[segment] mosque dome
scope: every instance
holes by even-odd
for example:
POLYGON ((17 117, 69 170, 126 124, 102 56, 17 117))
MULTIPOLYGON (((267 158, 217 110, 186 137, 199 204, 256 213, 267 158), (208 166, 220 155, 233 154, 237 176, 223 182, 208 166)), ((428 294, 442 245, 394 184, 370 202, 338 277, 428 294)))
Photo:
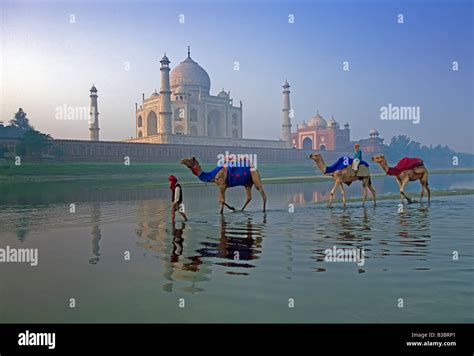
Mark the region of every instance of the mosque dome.
POLYGON ((369 135, 370 136, 379 136, 379 132, 374 128, 370 130, 369 135))
POLYGON ((188 50, 188 57, 173 69, 170 74, 170 86, 172 91, 176 93, 176 88, 179 86, 183 86, 190 90, 201 90, 209 95, 210 87, 210 78, 208 74, 198 63, 191 59, 189 48, 188 50))
POLYGON ((305 122, 304 120, 303 123, 297 125, 297 129, 299 130, 306 129, 308 126, 305 122))
POLYGON ((339 126, 338 122, 332 117, 334 116, 331 116, 331 119, 327 122, 327 126, 331 128, 338 128, 339 126))
POLYGON ((159 96, 159 95, 156 89, 155 90, 152 94, 152 96, 159 96))
POLYGON ((308 121, 308 126, 313 127, 327 128, 327 123, 325 119, 319 114, 319 110, 317 113, 317 114, 308 121))

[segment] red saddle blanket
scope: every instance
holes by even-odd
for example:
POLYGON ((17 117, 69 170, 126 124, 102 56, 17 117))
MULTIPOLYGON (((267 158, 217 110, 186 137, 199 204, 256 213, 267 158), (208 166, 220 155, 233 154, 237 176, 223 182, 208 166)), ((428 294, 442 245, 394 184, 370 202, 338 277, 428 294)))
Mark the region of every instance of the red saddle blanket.
POLYGON ((395 167, 390 167, 387 172, 388 175, 396 176, 400 174, 402 172, 406 170, 412 169, 416 167, 424 165, 423 164, 423 160, 419 158, 414 158, 404 157, 399 161, 395 167))

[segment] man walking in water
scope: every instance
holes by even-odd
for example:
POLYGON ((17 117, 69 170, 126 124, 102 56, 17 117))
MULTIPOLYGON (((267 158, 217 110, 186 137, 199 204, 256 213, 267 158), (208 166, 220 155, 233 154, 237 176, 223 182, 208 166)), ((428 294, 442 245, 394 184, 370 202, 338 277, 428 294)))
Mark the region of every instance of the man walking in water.
POLYGON ((354 156, 352 166, 352 168, 355 174, 357 174, 359 164, 362 159, 362 151, 360 150, 360 146, 359 144, 355 144, 354 149, 354 156))
POLYGON ((188 220, 186 214, 185 216, 184 210, 184 208, 182 212, 182 207, 184 207, 183 200, 182 189, 177 179, 174 175, 169 175, 168 179, 170 183, 170 189, 172 192, 172 221, 174 224, 175 220, 175 212, 178 211, 181 215, 186 222, 188 220))

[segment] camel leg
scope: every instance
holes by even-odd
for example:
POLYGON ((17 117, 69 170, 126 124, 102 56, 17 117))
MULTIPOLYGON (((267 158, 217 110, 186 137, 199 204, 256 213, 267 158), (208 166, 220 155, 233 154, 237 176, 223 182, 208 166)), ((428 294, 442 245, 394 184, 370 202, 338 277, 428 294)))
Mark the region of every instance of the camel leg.
POLYGON ((430 204, 430 190, 428 180, 428 173, 426 170, 425 173, 422 179, 422 183, 424 186, 427 192, 428 198, 428 204, 430 204))
POLYGON ((220 187, 220 198, 219 200, 221 205, 220 214, 223 214, 224 207, 225 201, 225 187, 223 188, 220 187))
POLYGON ((263 188, 263 186, 260 181, 258 184, 254 182, 255 186, 255 187, 260 193, 262 197, 263 207, 263 212, 267 211, 266 210, 266 201, 267 199, 266 194, 263 188))
POLYGON ((245 203, 241 210, 241 211, 245 211, 244 210, 249 203, 252 199, 252 193, 251 195, 252 185, 247 185, 246 187, 245 185, 246 196, 247 198, 245 203))
POLYGON ((404 189, 409 180, 408 176, 407 178, 406 176, 401 183, 400 190, 400 192, 402 200, 402 205, 403 203, 403 198, 406 198, 408 203, 412 203, 411 199, 408 196, 404 191, 404 189))
POLYGON ((420 199, 420 203, 422 203, 422 201, 424 194, 424 183, 420 178, 421 190, 420 199))
POLYGON ((260 193, 262 198, 263 206, 263 212, 267 211, 266 210, 266 199, 267 201, 266 193, 265 193, 259 172, 256 170, 255 170, 251 172, 252 177, 252 181, 255 186, 255 187, 260 193))
POLYGON ((363 194, 363 202, 362 204, 364 207, 365 203, 365 202, 367 198, 368 193, 367 180, 363 179, 365 180, 362 180, 363 194))
POLYGON ((235 211, 235 208, 231 206, 228 205, 225 201, 225 194, 226 186, 221 186, 219 187, 220 191, 220 200, 219 200, 221 204, 221 208, 220 213, 223 214, 224 206, 224 205, 231 210, 235 211))
POLYGON ((343 205, 345 208, 346 204, 346 195, 343 185, 342 180, 339 184, 339 187, 342 195, 343 205))
POLYGON ((369 180, 368 187, 371 192, 371 193, 373 197, 373 201, 375 207, 376 204, 376 192, 372 185, 371 186, 370 180, 369 178, 369 180))
POLYGON ((337 187, 339 183, 338 184, 338 180, 336 180, 334 185, 330 192, 329 202, 328 207, 332 207, 332 203, 335 192, 337 187))
POLYGON ((397 177, 396 176, 396 181, 399 186, 399 189, 401 198, 401 202, 403 205, 404 201, 403 198, 404 200, 404 198, 401 192, 401 187, 402 185, 401 180, 397 177))

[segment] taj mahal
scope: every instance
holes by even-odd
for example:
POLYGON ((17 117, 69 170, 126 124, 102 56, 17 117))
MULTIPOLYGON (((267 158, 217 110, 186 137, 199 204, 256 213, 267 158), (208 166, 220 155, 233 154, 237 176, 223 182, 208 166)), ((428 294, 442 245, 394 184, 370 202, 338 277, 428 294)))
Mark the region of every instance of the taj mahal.
MULTIPOLYGON (((170 67, 171 60, 164 54, 160 61, 160 88, 147 97, 142 93, 142 104, 135 103, 135 136, 121 142, 167 145, 182 145, 279 149, 343 151, 352 149, 351 145, 349 124, 345 123, 342 128, 333 117, 326 121, 318 111, 314 117, 297 125, 296 130, 292 133, 292 112, 290 104, 290 85, 286 80, 282 87, 282 103, 280 123, 281 133, 279 140, 251 139, 243 138, 243 105, 241 100, 237 106, 228 91, 222 90, 215 95, 211 95, 211 80, 209 74, 191 56, 190 49, 188 45, 187 57, 174 68, 170 67)), ((99 130, 97 89, 94 85, 90 91, 90 141, 99 141, 99 130)), ((378 130, 372 129, 368 140, 359 141, 371 152, 378 152, 383 140, 378 137, 378 130)))
POLYGON ((286 94, 288 98, 287 103, 288 107, 283 113, 283 124, 286 131, 281 140, 243 139, 243 105, 241 100, 237 107, 229 92, 223 89, 216 95, 211 95, 211 83, 210 76, 197 62, 192 60, 189 45, 187 57, 173 69, 170 68, 170 61, 166 54, 160 60, 160 70, 161 76, 159 93, 155 90, 148 98, 142 93, 142 104, 135 103, 136 126, 135 137, 125 141, 139 143, 207 145, 220 146, 234 146, 280 148, 291 148, 291 125, 289 115, 289 89, 286 94))
POLYGON ((138 138, 154 136, 158 134, 170 133, 176 135, 242 138, 242 101, 238 107, 233 105, 233 101, 230 97, 230 93, 223 90, 215 96, 210 94, 210 78, 207 72, 197 63, 192 59, 188 48, 188 57, 170 72, 170 81, 167 75, 169 60, 166 55, 161 59, 162 87, 159 94, 155 91, 150 97, 143 100, 143 104, 136 108, 136 137, 138 138), (167 132, 167 125, 158 125, 158 118, 169 121, 169 113, 160 117, 160 113, 169 107, 169 103, 171 107, 171 132, 167 132))
MULTIPOLYGON (((236 106, 229 91, 222 90, 215 95, 211 94, 211 80, 209 74, 192 58, 189 46, 186 58, 172 69, 170 65, 171 61, 165 54, 160 60, 160 88, 149 95, 142 94, 141 103, 135 103, 135 132, 131 138, 117 141, 105 141, 100 139, 98 90, 94 84, 90 90, 89 100, 89 140, 54 138, 54 146, 62 152, 60 160, 69 161, 120 161, 125 157, 144 162, 174 162, 183 157, 196 155, 206 162, 214 162, 219 155, 228 150, 244 154, 258 154, 260 162, 292 163, 306 161, 308 152, 317 151, 325 151, 325 157, 329 160, 334 160, 352 150, 355 142, 359 143, 363 151, 375 154, 383 152, 383 140, 376 129, 369 130, 368 138, 351 141, 349 123, 341 124, 333 117, 326 119, 315 109, 316 114, 307 120, 301 120, 292 131, 293 111, 290 104, 290 85, 285 79, 281 91, 282 98, 281 115, 273 120, 281 129, 278 140, 243 138, 244 117, 242 100, 236 106)), ((0 146, 6 148, 8 152, 14 152, 18 139, 0 136, 0 146)))

